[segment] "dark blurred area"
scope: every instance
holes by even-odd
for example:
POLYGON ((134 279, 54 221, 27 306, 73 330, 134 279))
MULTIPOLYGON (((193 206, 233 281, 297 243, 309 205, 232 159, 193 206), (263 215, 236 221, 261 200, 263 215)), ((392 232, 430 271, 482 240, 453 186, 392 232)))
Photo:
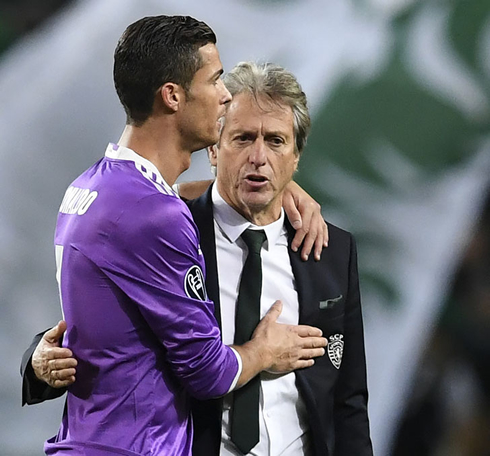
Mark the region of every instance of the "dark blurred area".
POLYGON ((475 230, 471 237, 454 278, 453 285, 442 311, 439 321, 427 347, 415 376, 408 406, 398 433, 393 456, 490 456, 490 450, 490 194, 475 230))
POLYGON ((0 53, 5 51, 21 37, 33 30, 51 16, 62 8, 73 2, 75 0, 43 0, 39 1, 33 0, 0 0, 0 53))

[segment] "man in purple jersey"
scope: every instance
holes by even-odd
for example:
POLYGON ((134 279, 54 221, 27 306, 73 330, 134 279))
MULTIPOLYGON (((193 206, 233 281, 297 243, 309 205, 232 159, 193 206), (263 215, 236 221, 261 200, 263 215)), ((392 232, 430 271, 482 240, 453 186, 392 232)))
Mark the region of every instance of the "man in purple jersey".
POLYGON ((127 114, 126 126, 118 143, 109 145, 103 158, 74 181, 67 190, 60 207, 55 236, 57 276, 67 329, 64 345, 70 348, 78 361, 78 380, 68 391, 67 405, 58 434, 46 442, 45 450, 48 455, 187 455, 191 453, 192 429, 189 398, 207 399, 221 396, 243 385, 262 371, 281 373, 313 365, 312 358, 323 355, 326 342, 318 329, 307 326, 282 325, 275 322, 283 307, 277 301, 258 326, 251 341, 239 346, 225 346, 221 340, 212 302, 208 300, 204 282, 204 261, 199 243, 199 234, 188 209, 170 187, 189 165, 192 152, 215 143, 219 136, 220 120, 231 97, 220 78, 223 71, 212 30, 205 24, 189 17, 157 16, 142 19, 127 27, 115 50, 114 79, 117 92, 127 114))

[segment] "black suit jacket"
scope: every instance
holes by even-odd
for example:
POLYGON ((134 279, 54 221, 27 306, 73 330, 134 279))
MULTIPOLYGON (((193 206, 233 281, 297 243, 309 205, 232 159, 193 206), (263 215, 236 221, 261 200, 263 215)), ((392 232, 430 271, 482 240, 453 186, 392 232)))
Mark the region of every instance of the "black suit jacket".
MULTIPOLYGON (((319 327, 332 347, 340 345, 333 338, 342 334, 343 348, 342 362, 337 370, 328 354, 316 360, 314 366, 296 372, 296 383, 309 413, 309 421, 316 456, 372 456, 367 409, 366 363, 357 266, 357 258, 354 240, 349 233, 329 224, 329 247, 325 249, 319 262, 315 262, 312 255, 307 262, 301 261, 299 253, 288 250, 298 294, 300 314, 298 323, 319 327)), ((211 189, 202 196, 190 202, 189 206, 201 237, 201 246, 206 262, 206 285, 209 298, 214 302, 217 321, 221 326, 219 291, 211 189)), ((194 456, 219 456, 221 433, 221 421, 222 399, 210 401, 193 401, 193 414, 195 433, 193 448, 194 456)), ((290 245, 295 230, 286 222, 290 245)))
MULTIPOLYGON (((296 371, 296 383, 309 413, 309 422, 316 456, 372 456, 367 409, 366 365, 355 244, 351 234, 329 224, 329 247, 323 251, 321 260, 317 263, 312 257, 304 263, 298 254, 288 248, 299 299, 299 323, 321 328, 331 347, 343 343, 343 354, 340 368, 335 367, 328 354, 316 359, 314 367, 296 371), (341 341, 329 338, 342 336, 341 341)), ((211 192, 209 189, 204 195, 188 204, 200 233, 201 246, 206 262, 206 285, 209 298, 214 302, 217 321, 221 325, 216 252, 211 192)), ((195 433, 193 447, 193 456, 218 456, 220 447, 222 398, 208 401, 193 400, 192 409, 195 433)), ((36 380, 30 366, 30 358, 42 334, 37 335, 24 355, 21 368, 23 379, 23 403, 31 404, 60 396, 65 390, 52 388, 36 380)), ((292 240, 295 231, 287 222, 288 240, 292 240)))

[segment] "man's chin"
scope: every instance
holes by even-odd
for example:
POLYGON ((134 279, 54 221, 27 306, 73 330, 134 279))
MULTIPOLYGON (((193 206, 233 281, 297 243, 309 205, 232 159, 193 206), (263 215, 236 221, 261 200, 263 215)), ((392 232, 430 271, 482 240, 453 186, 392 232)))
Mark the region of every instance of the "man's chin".
POLYGON ((216 132, 209 135, 209 138, 207 138, 208 142, 208 144, 207 145, 202 148, 205 148, 211 146, 212 146, 218 143, 220 138, 219 132, 216 132))
POLYGON ((209 137, 205 138, 201 138, 198 144, 193 148, 192 153, 205 149, 218 143, 219 139, 219 135, 210 135, 209 137))
POLYGON ((269 196, 260 192, 247 192, 247 194, 243 195, 242 200, 245 206, 256 211, 261 211, 265 210, 270 203, 271 199, 269 196))

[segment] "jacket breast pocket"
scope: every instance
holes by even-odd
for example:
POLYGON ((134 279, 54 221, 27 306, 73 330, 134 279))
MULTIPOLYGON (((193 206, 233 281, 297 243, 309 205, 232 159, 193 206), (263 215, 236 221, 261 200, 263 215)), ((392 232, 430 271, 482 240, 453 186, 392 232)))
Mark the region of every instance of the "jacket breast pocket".
POLYGON ((343 333, 344 325, 345 301, 343 297, 333 302, 329 298, 319 301, 315 312, 311 315, 312 319, 311 324, 321 329, 325 338, 332 334, 339 333, 343 333))
POLYGON ((321 316, 322 320, 327 319, 332 319, 340 317, 344 315, 345 301, 344 296, 341 294, 337 296, 329 297, 319 301, 318 306, 319 315, 321 316))

